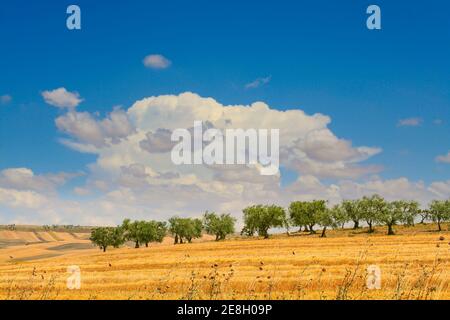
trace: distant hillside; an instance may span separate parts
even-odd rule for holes
[[[0,248],[11,247],[9,246],[25,245],[41,243],[62,242],[67,241],[72,242],[76,242],[80,240],[88,240],[90,235],[91,229],[90,227],[84,227],[78,226],[74,227],[64,226],[57,226],[49,227],[25,225],[0,225]]]
[[[19,225],[11,224],[9,225],[0,225],[0,230],[19,231],[25,231],[29,232],[38,231],[44,231],[65,232],[88,233],[95,227],[90,226],[60,225],[46,225],[42,226],[32,225]]]

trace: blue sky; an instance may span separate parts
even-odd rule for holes
[[[18,1],[3,1],[0,7],[0,95],[9,95],[13,100],[0,106],[0,169],[28,167],[36,174],[83,171],[96,160],[96,155],[77,152],[60,143],[59,139],[65,135],[55,126],[55,118],[63,115],[64,111],[46,104],[40,93],[62,87],[79,93],[84,100],[76,109],[105,117],[117,104],[127,109],[136,101],[145,97],[192,91],[203,97],[212,97],[223,105],[239,104],[244,105],[260,100],[277,110],[300,109],[309,114],[320,113],[330,116],[332,121],[329,127],[336,136],[352,141],[354,146],[382,147],[382,152],[368,159],[365,164],[381,165],[385,169],[378,174],[384,179],[406,178],[427,183],[450,180],[450,164],[436,162],[435,157],[449,153],[450,113],[450,5],[447,1],[326,1],[143,1],[114,2],[108,1]],[[371,4],[379,4],[382,14],[382,30],[369,31],[366,27],[366,7]],[[82,30],[70,31],[65,27],[68,4],[79,4],[82,14]],[[162,70],[146,69],[142,62],[147,54],[162,54],[173,62],[169,68]],[[245,88],[247,83],[270,76],[269,82],[254,89]],[[419,126],[398,126],[400,119],[421,118]],[[297,178],[285,173],[282,181],[292,181]],[[77,178],[68,185],[75,185],[86,178]]]

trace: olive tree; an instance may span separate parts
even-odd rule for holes
[[[345,225],[349,220],[349,218],[346,211],[343,207],[341,202],[341,204],[334,205],[330,210],[331,210],[331,214],[333,218],[334,222],[333,228],[337,228],[339,227],[343,229],[344,229]]]
[[[387,204],[378,214],[378,218],[379,222],[384,223],[388,228],[388,235],[394,235],[393,226],[397,224],[401,221],[404,221],[406,218],[404,211],[404,207],[405,203],[404,201],[395,201]]]
[[[422,209],[418,210],[418,215],[420,215],[421,219],[420,224],[424,224],[426,220],[428,220],[430,217],[430,213],[428,209]]]
[[[125,240],[129,241],[133,241],[135,244],[135,248],[139,248],[143,243],[147,248],[150,242],[162,242],[165,235],[166,235],[167,229],[166,223],[152,220],[150,221],[130,221],[129,219],[125,219],[120,227],[123,231]]]
[[[329,210],[331,210],[331,214],[334,221],[334,225],[331,227],[335,228],[340,227],[343,229],[345,225],[349,220],[349,218],[346,211],[342,205],[342,203],[334,206]]]
[[[353,229],[358,229],[359,227],[360,222],[363,218],[363,212],[360,200],[344,200],[341,205],[344,212],[348,219],[349,220],[353,222]]]
[[[419,206],[420,206],[418,202],[416,201],[407,201],[401,200],[399,201],[394,201],[395,204],[396,202],[398,207],[403,213],[403,218],[402,222],[407,225],[410,226],[414,226],[415,222],[415,220],[420,211]]]
[[[442,201],[435,200],[431,202],[429,210],[429,214],[432,221],[437,223],[438,225],[438,231],[442,231],[441,223],[450,220],[450,200]]]
[[[173,217],[169,219],[169,232],[173,235],[174,239],[174,244],[183,243],[181,236],[182,232],[181,218],[175,217]]]
[[[337,225],[334,219],[334,212],[333,212],[335,208],[330,209],[326,208],[324,210],[316,213],[316,220],[318,224],[322,227],[322,232],[320,237],[326,237],[326,231],[328,227],[334,227]]]
[[[292,202],[289,207],[290,221],[292,225],[301,227],[305,225],[305,229],[310,231],[310,232],[315,234],[314,227],[317,223],[317,216],[323,212],[326,208],[326,202],[323,200],[315,200],[310,202],[300,201]]]
[[[145,244],[147,248],[149,244],[151,242],[162,242],[167,231],[166,223],[165,222],[161,222],[155,221],[151,220],[153,221],[143,221],[139,222],[141,230],[140,235],[140,242]]]
[[[381,217],[386,209],[387,205],[386,201],[381,196],[377,195],[373,195],[369,197],[364,196],[360,201],[361,208],[362,212],[362,217],[369,227],[369,233],[374,232],[374,225],[379,222]]]
[[[172,217],[169,221],[169,229],[170,233],[174,236],[174,244],[183,243],[183,239],[190,243],[194,238],[200,238],[202,234],[202,229],[203,225],[201,220],[199,219],[186,218]]]
[[[116,248],[123,244],[125,241],[123,235],[123,230],[119,227],[99,227],[92,230],[90,239],[92,243],[93,243],[105,252],[110,245]]]
[[[139,248],[140,246],[144,241],[144,224],[140,221],[135,221],[131,222],[130,219],[125,219],[122,224],[122,226],[121,226],[124,231],[124,235],[126,240],[129,241],[133,241],[135,244],[135,248]]]
[[[125,237],[124,236],[124,231],[122,227],[121,226],[117,226],[110,231],[110,245],[114,247],[114,248],[118,248],[123,245],[126,241]]]
[[[188,219],[183,219],[182,226],[183,224],[183,230],[182,237],[184,237],[190,244],[192,241],[192,239],[197,238],[201,238],[202,235],[203,225],[202,221],[200,219],[196,219],[186,218]]]
[[[243,210],[244,216],[244,227],[242,233],[252,236],[257,232],[259,236],[263,236],[266,240],[269,236],[268,230],[271,228],[280,227],[286,226],[286,214],[284,208],[274,205],[268,206],[258,205],[248,207]]]
[[[214,212],[212,213],[206,212],[203,219],[203,223],[205,231],[209,234],[217,236],[216,237],[215,241],[224,240],[227,235],[234,233],[234,227],[236,220],[229,214],[224,214],[218,215]]]

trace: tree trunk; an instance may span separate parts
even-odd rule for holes
[[[219,241],[219,239],[220,239],[218,234],[217,233],[215,240],[215,241]]]
[[[388,235],[394,235],[395,234],[393,230],[392,224],[388,224]]]
[[[438,230],[441,231],[442,231],[441,226],[440,220],[437,221],[438,225]]]
[[[307,232],[309,232],[308,226],[306,224],[304,227],[304,231]]]
[[[358,229],[359,227],[359,221],[357,220],[352,221],[354,222],[354,226],[353,229]]]
[[[326,231],[327,227],[324,227],[322,231],[321,237],[324,238],[322,237],[326,237]]]
[[[374,231],[372,227],[372,222],[369,223],[368,221],[369,229],[368,233],[369,231],[369,233],[373,233]]]
[[[316,232],[313,228],[314,225],[311,225],[309,226],[310,234],[315,234]]]
[[[136,248],[140,248],[139,242],[137,241],[136,240],[135,247]]]
[[[176,234],[174,238],[174,244],[178,244],[179,240],[179,238],[177,234]]]
[[[183,239],[180,235],[180,239],[179,237],[180,241],[180,244],[183,244]]]
[[[148,243],[149,242],[145,243],[146,248],[148,248]]]
[[[106,252],[107,247],[105,245],[103,248],[103,252]]]

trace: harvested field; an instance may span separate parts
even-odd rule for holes
[[[88,249],[89,242],[66,242],[60,245],[41,244],[0,249],[0,287],[0,299],[32,299],[44,297],[48,299],[369,299],[450,299],[450,232],[436,232],[433,225],[410,228],[398,227],[398,235],[386,236],[384,228],[378,228],[376,233],[369,236],[363,231],[344,230],[330,231],[327,238],[304,234],[293,236],[279,235],[267,240],[241,238],[219,242],[207,241],[173,246],[168,239],[163,244],[137,249],[126,247],[108,250],[105,254],[97,249]],[[67,267],[75,264],[81,268],[82,290],[70,290],[66,289]],[[377,265],[381,271],[381,290],[369,290],[366,285],[367,267]],[[18,255],[12,259],[4,258],[5,254]],[[62,254],[54,258],[50,254]]]

